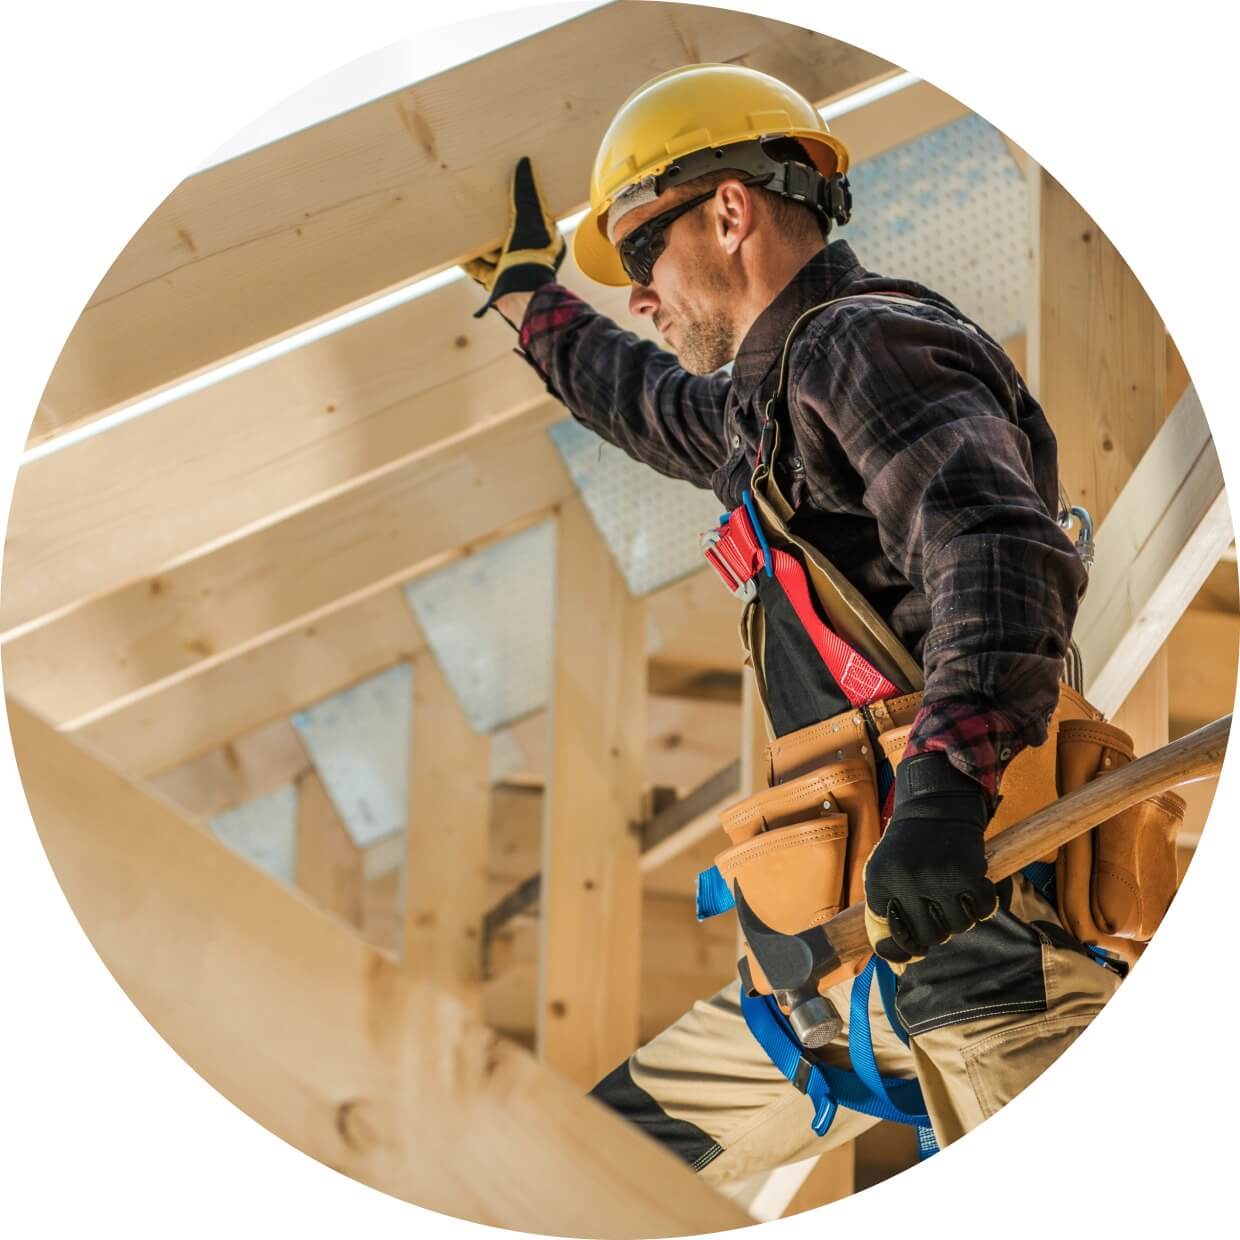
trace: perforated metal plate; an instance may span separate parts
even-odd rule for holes
[[[294,787],[290,785],[210,819],[210,828],[221,841],[281,881],[292,885],[295,879],[297,820],[297,795]]]
[[[412,706],[412,668],[405,662],[294,715],[292,720],[323,781],[325,787],[355,844],[362,849],[403,830],[406,826]]]
[[[431,647],[476,733],[487,733],[546,705],[551,674],[555,551],[554,527],[544,522],[406,586],[406,594]]]
[[[709,492],[664,476],[634,460],[570,418],[549,428],[549,433],[632,594],[642,596],[663,587],[702,567],[703,562],[697,535],[718,525],[719,501]]]
[[[979,117],[969,116],[854,167],[849,174],[854,200],[853,220],[839,231],[867,268],[886,275],[914,279],[943,294],[999,340],[1024,330],[1028,278],[1028,197],[1026,183],[999,132]]]

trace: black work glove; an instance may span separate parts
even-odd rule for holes
[[[866,929],[873,949],[897,970],[925,956],[929,948],[993,916],[1000,906],[996,889],[986,875],[983,835],[989,816],[982,786],[952,766],[945,754],[933,751],[905,758],[897,768],[894,812],[884,833],[868,859],[864,872]]]
[[[552,281],[565,257],[567,247],[553,217],[547,208],[528,157],[522,157],[517,163],[511,184],[509,230],[501,246],[463,264],[464,271],[489,291],[488,299],[473,317],[481,317],[499,297],[515,292],[531,292]]]

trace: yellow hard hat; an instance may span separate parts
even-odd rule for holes
[[[761,139],[792,138],[800,142],[820,173],[827,178],[848,171],[848,150],[830,131],[812,104],[796,91],[768,74],[739,65],[706,63],[679,67],[662,73],[635,91],[621,106],[603,138],[591,174],[589,211],[573,235],[574,258],[584,274],[605,285],[622,286],[630,282],[607,235],[607,215],[618,195],[650,177],[661,193],[667,173],[692,155]],[[685,180],[703,174],[700,160]]]

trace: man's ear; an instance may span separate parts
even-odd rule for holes
[[[733,254],[738,250],[742,241],[753,231],[754,223],[755,200],[752,189],[738,180],[727,180],[719,186],[712,207],[712,217],[716,239],[726,253]]]

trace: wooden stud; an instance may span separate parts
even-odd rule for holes
[[[457,697],[429,647],[425,647],[412,664],[413,698],[404,904],[403,967],[433,981],[473,1012],[480,1007],[480,927],[488,895],[485,874],[490,806],[490,739],[474,732]]]
[[[679,1162],[489,1030],[433,984],[409,975],[355,934],[182,818],[163,800],[145,792],[9,697],[11,735],[32,815],[62,890],[104,964],[144,1016],[207,1082],[278,1137],[362,1183],[432,1210],[496,1226],[539,1233],[609,1237],[691,1235],[745,1225],[745,1218]]]
[[[627,3],[610,4],[189,178],[155,211],[114,263],[80,317],[46,389],[33,433],[39,437],[91,417],[492,247],[506,234],[510,172],[519,155],[531,155],[552,211],[561,216],[583,205],[586,174],[609,116],[638,85],[670,67],[696,61],[737,62],[774,72],[814,100],[849,89],[893,67],[869,53],[798,27],[728,10]]]
[[[1109,512],[1160,429],[1166,412],[1166,331],[1143,289],[1101,229],[1045,170],[1037,169],[1033,189],[1035,232],[1036,304],[1029,318],[1028,365],[1031,382],[1057,436],[1061,481],[1071,502],[1089,509],[1099,541],[1099,559],[1091,586],[1110,570],[1102,560],[1102,531]],[[1157,660],[1125,720],[1140,732],[1153,736],[1166,726],[1166,664]],[[1083,613],[1075,633],[1086,657],[1086,690],[1097,706],[1111,715],[1155,656],[1157,646],[1140,654],[1124,649],[1129,682],[1099,702],[1093,681],[1100,669],[1097,649],[1088,652],[1082,629],[1088,618]]]
[[[388,587],[354,604],[210,666],[193,676],[177,679],[81,728],[80,735],[110,757],[124,772],[144,777],[182,765],[272,721],[287,728],[287,718],[294,712],[417,655],[423,641],[403,591]]]
[[[565,504],[558,517],[554,664],[544,833],[538,1038],[539,1056],[580,1087],[587,1089],[636,1048],[639,1028],[641,903],[638,839],[632,828],[642,817],[642,756],[645,740],[645,611],[632,596],[579,497]]]
[[[279,720],[228,740],[201,756],[150,778],[150,786],[174,803],[186,816],[203,821],[295,783],[312,768],[313,764],[297,733],[287,719]],[[130,767],[112,757],[103,744],[96,748],[130,777],[141,778],[141,763]]]
[[[788,1217],[849,1197],[855,1190],[856,1144],[853,1140],[823,1154],[784,1210],[782,1217]]]
[[[1148,448],[1096,535],[1097,560],[1076,625],[1077,640],[1085,659],[1088,695],[1103,712],[1113,712],[1159,649],[1231,541],[1232,530],[1221,467],[1196,394],[1191,386]]]
[[[517,422],[488,436],[484,445],[446,449],[250,536],[78,608],[4,644],[2,652],[6,686],[61,727],[81,727],[170,683],[235,657],[278,636],[316,623],[360,598],[401,583],[459,556],[464,549],[543,516],[560,500],[577,493],[544,427],[564,413],[559,403],[548,400]]]
[[[298,782],[298,802],[295,882],[323,911],[333,914],[351,926],[360,927],[362,906],[362,857],[317,771],[309,770]]]

